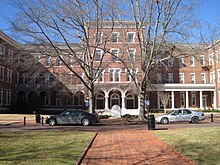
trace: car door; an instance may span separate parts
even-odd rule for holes
[[[56,118],[57,120],[57,124],[69,124],[71,117],[71,112],[70,111],[66,111],[61,114]]]
[[[175,110],[170,114],[169,119],[169,121],[172,122],[180,121],[181,119],[182,110]]]
[[[182,121],[191,121],[192,113],[190,110],[186,109],[184,109],[183,112],[182,117]]]
[[[75,110],[73,111],[72,112],[72,119],[71,124],[80,124],[79,121],[79,111]]]

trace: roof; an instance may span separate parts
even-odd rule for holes
[[[17,48],[19,47],[19,44],[7,35],[3,32],[0,30],[0,38],[2,39],[11,45]]]

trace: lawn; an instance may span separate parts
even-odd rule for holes
[[[219,127],[217,128],[194,128],[171,130],[155,131],[154,134],[160,138],[163,141],[167,143],[181,153],[186,157],[190,159],[200,165],[215,165],[220,164],[220,139],[219,141],[220,133],[220,129]]]
[[[9,131],[0,131],[0,164],[9,165],[13,164],[32,165],[44,165],[51,164],[58,165],[66,164],[64,165],[71,164],[75,164],[79,158],[85,148],[89,143],[94,134],[90,132],[73,132],[51,131],[19,131],[13,132]]]

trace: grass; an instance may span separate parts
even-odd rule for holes
[[[155,131],[154,134],[160,138],[163,141],[167,143],[178,151],[186,157],[200,165],[215,165],[220,164],[220,139],[219,141],[220,133],[220,128],[215,127],[213,128],[192,128],[175,130],[159,131]]]
[[[76,163],[85,148],[88,144],[94,134],[90,132],[72,132],[50,131],[25,131],[9,132],[0,131],[0,164],[9,165],[15,164],[30,165],[50,165],[48,164],[60,165],[64,164],[66,165],[71,164],[71,165]]]

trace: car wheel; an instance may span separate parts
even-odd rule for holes
[[[83,124],[81,125],[88,126],[90,124],[90,120],[87,118],[83,118],[81,122]]]
[[[192,119],[192,123],[199,123],[199,118],[196,116],[195,115]]]
[[[161,124],[168,124],[169,122],[168,118],[162,118],[161,120]]]
[[[56,120],[54,119],[50,119],[49,122],[50,127],[51,126],[55,126],[56,124]]]

